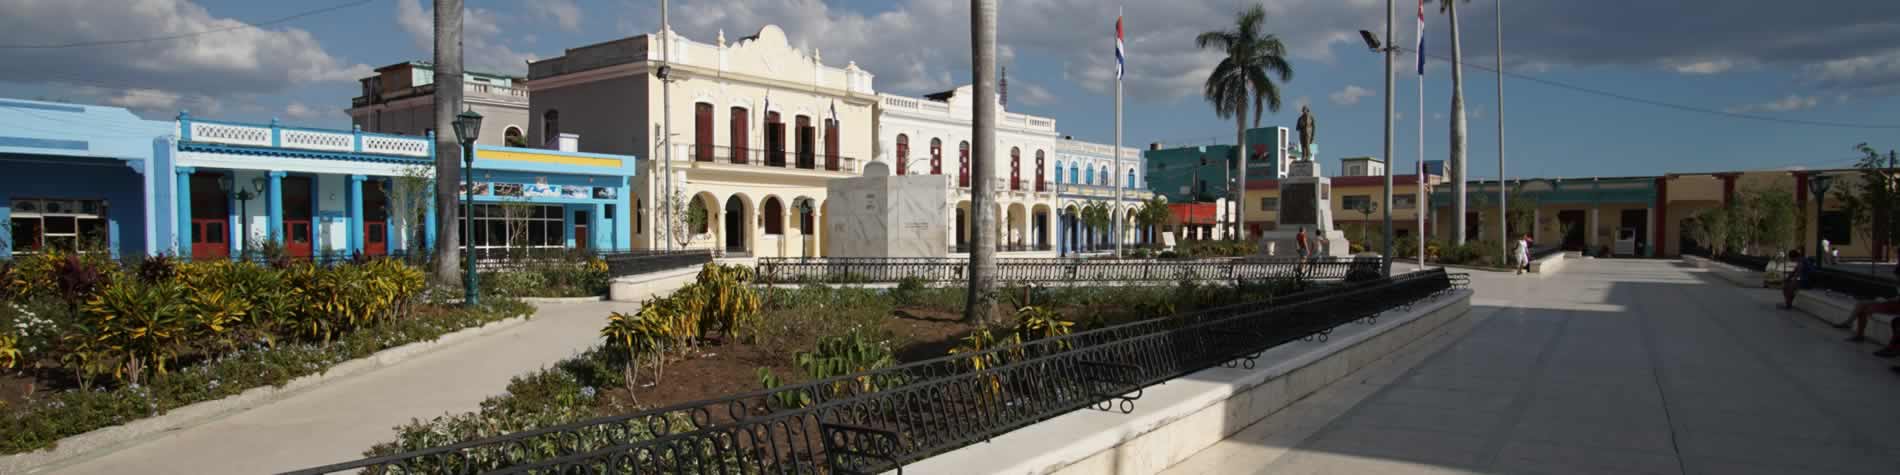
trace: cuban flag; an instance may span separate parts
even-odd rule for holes
[[[1115,52],[1117,80],[1121,81],[1123,77],[1125,65],[1122,18],[1118,12],[1118,16],[1115,27],[1116,40],[1115,45]]]
[[[1416,45],[1415,51],[1417,60],[1416,65],[1417,74],[1421,76],[1425,73],[1425,40],[1424,38],[1426,23],[1424,11],[1424,4],[1425,0],[1420,0],[1417,14]]]

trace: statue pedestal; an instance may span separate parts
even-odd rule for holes
[[[1293,161],[1287,176],[1280,181],[1280,194],[1277,230],[1261,233],[1261,254],[1281,257],[1298,255],[1297,236],[1304,227],[1311,256],[1345,257],[1350,255],[1350,245],[1342,232],[1334,227],[1331,212],[1331,184],[1329,178],[1321,176],[1318,163],[1312,160]]]

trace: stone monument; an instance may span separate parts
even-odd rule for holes
[[[1304,144],[1299,152],[1302,159],[1293,161],[1286,177],[1280,180],[1279,187],[1280,193],[1277,228],[1261,234],[1261,251],[1264,255],[1285,257],[1298,255],[1297,236],[1303,228],[1306,233],[1311,257],[1345,257],[1351,254],[1349,244],[1343,232],[1335,228],[1331,213],[1331,181],[1321,173],[1318,161],[1313,159],[1317,154],[1317,147],[1312,144]],[[1310,139],[1311,119],[1303,112],[1302,121],[1302,143]]]
[[[948,175],[916,175],[892,176],[888,164],[873,161],[865,164],[863,176],[828,180],[826,256],[835,257],[946,257],[948,252],[947,210]]]

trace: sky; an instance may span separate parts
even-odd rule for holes
[[[1508,177],[1583,177],[1850,165],[1863,141],[1883,151],[1900,145],[1900,3],[1889,0],[1616,0],[1592,2],[1542,0],[1504,4],[1504,144]],[[0,0],[0,97],[118,105],[157,120],[188,110],[196,117],[348,128],[348,103],[374,67],[431,57],[430,0]],[[1313,108],[1324,167],[1337,167],[1337,158],[1382,154],[1382,61],[1358,38],[1357,29],[1384,30],[1385,2],[1377,0],[1187,0],[1116,2],[1101,0],[999,0],[999,63],[1009,71],[1009,110],[1055,118],[1061,133],[1096,142],[1113,142],[1113,24],[1118,7],[1124,9],[1128,62],[1123,143],[1130,146],[1231,143],[1235,123],[1218,118],[1199,92],[1220,53],[1195,46],[1199,32],[1231,28],[1237,11],[1257,2],[1267,11],[1266,29],[1286,44],[1295,76],[1280,85],[1285,106],[1262,116],[1261,126],[1291,126],[1302,104]],[[853,60],[874,74],[878,91],[917,96],[967,83],[970,75],[968,2],[945,0],[675,0],[670,8],[674,30],[699,41],[750,35],[766,24],[780,24],[795,46],[817,49],[836,67]],[[658,0],[468,0],[464,10],[467,68],[524,75],[526,61],[557,56],[565,49],[657,30]],[[1499,0],[1460,3],[1471,177],[1498,177],[1498,83],[1495,72]],[[1406,170],[1420,154],[1420,131],[1427,161],[1448,157],[1452,66],[1432,58],[1423,80],[1423,129],[1419,122],[1419,84],[1410,53],[1399,54],[1396,63],[1394,153]],[[1450,19],[1434,4],[1425,6],[1427,54],[1450,58]],[[1419,5],[1412,0],[1397,0],[1396,44],[1413,46]],[[336,8],[255,28],[243,26],[330,7]],[[207,32],[176,39],[124,42]]]

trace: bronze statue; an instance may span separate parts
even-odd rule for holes
[[[1296,129],[1299,135],[1299,142],[1301,146],[1302,160],[1312,160],[1311,147],[1315,139],[1315,122],[1311,115],[1309,106],[1302,106],[1302,112],[1296,122]]]

